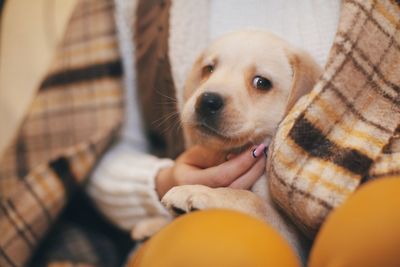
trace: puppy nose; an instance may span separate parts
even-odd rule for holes
[[[224,105],[224,102],[222,96],[216,93],[206,92],[205,91],[198,99],[196,103],[196,111],[199,115],[204,116],[210,116],[215,115],[221,111]]]

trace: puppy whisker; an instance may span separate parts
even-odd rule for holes
[[[181,129],[182,129],[182,125],[180,119],[178,118],[174,124],[172,130],[174,132],[178,132],[180,128]]]
[[[175,102],[176,103],[177,101],[178,100],[173,97],[163,94],[161,91],[157,90],[156,91],[157,93],[162,96]]]
[[[154,124],[161,121],[167,120],[174,115],[176,114],[174,113],[178,113],[174,111],[169,113],[165,115],[164,115],[160,118],[152,122],[152,124]]]
[[[175,119],[174,117],[170,125],[165,128],[162,132],[162,134],[168,131],[172,131],[173,132],[177,131],[178,128],[179,130],[180,125],[180,121],[179,117],[176,117]]]
[[[179,118],[179,112],[175,111],[174,111],[172,112],[171,112],[152,122],[152,124],[156,126],[157,128],[161,126],[172,119],[173,120],[177,118]]]
[[[158,105],[171,105],[175,106],[177,103],[178,102],[170,101],[165,101],[156,103]]]

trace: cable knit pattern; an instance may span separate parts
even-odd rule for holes
[[[167,216],[168,214],[160,202],[157,194],[155,190],[154,178],[159,170],[172,165],[174,161],[167,159],[159,159],[153,156],[143,154],[137,151],[128,144],[122,142],[109,151],[102,160],[98,167],[93,174],[88,186],[88,191],[90,195],[95,201],[98,208],[114,223],[123,229],[127,230],[131,230],[134,225],[141,220],[155,216]]]

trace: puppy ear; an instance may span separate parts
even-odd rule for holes
[[[291,89],[286,108],[285,114],[287,114],[297,101],[302,96],[310,92],[314,86],[320,76],[322,72],[322,69],[308,53],[302,50],[296,49],[296,51],[288,53],[289,61],[292,67],[293,72],[293,76]]]

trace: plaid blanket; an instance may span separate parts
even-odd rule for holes
[[[380,1],[368,0],[345,0],[342,5],[342,12],[336,38],[323,74],[309,96],[301,99],[281,124],[270,151],[268,168],[269,180],[272,197],[303,231],[311,236],[315,234],[330,211],[339,205],[363,183],[374,178],[400,175],[400,151],[397,146],[398,142],[398,129],[400,122],[400,2],[385,0]]]
[[[57,219],[60,213],[76,189],[87,177],[94,164],[117,132],[121,123],[122,113],[122,68],[116,38],[116,32],[113,14],[113,0],[80,0],[72,16],[49,73],[43,80],[39,92],[35,98],[17,135],[2,157],[0,163],[0,266],[24,266],[46,233]]]
[[[309,96],[299,102],[281,124],[270,150],[268,169],[271,193],[275,200],[306,233],[313,235],[331,210],[340,204],[363,183],[371,179],[400,175],[399,106],[400,66],[400,11],[399,2],[387,0],[344,0],[339,29],[324,74]],[[117,44],[112,0],[79,0],[48,76],[44,78],[38,94],[34,100],[17,135],[2,157],[0,163],[0,266],[24,266],[35,251],[42,239],[56,221],[64,207],[87,177],[94,164],[118,132],[121,122],[123,105],[121,76],[122,70]],[[90,261],[78,262],[58,261],[49,266],[95,266]],[[139,64],[156,64],[157,59],[138,56]],[[75,230],[68,230],[69,237],[79,236]],[[159,68],[170,68],[169,64],[160,61]],[[165,52],[167,44],[160,44],[159,51]],[[168,2],[160,1],[161,6],[169,6]],[[84,250],[77,244],[77,250]],[[92,250],[85,250],[91,256]]]

